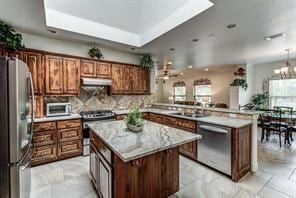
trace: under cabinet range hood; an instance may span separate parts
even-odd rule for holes
[[[81,77],[82,83],[82,85],[85,86],[110,86],[112,85],[112,81],[111,79],[97,78],[87,78],[83,77],[82,79]]]

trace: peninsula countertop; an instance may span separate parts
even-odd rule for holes
[[[114,121],[102,123],[96,122],[89,124],[90,129],[117,155],[125,162],[127,162],[139,158],[161,151],[179,146],[202,138],[201,135],[199,135],[182,130],[170,127],[145,120],[145,124],[144,128],[142,132],[136,133],[132,132],[127,129],[124,121]]]
[[[215,124],[228,127],[235,128],[239,128],[252,124],[252,121],[243,119],[234,118],[219,116],[215,116],[195,117],[190,117],[182,115],[177,115],[173,113],[177,113],[178,111],[171,110],[165,109],[151,108],[147,108],[145,109],[140,109],[141,112],[146,112],[153,113],[175,117],[191,120],[199,122],[204,122],[212,124]],[[124,110],[120,111],[113,111],[118,115],[128,114],[129,110]]]

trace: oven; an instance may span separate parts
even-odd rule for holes
[[[116,114],[109,110],[99,110],[97,111],[84,111],[80,112],[81,117],[82,115],[83,127],[83,156],[87,156],[89,155],[90,143],[90,133],[89,129],[88,124],[95,122],[97,123],[100,122],[105,122],[112,121],[116,120]]]

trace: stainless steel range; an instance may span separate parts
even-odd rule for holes
[[[116,120],[116,114],[113,112],[109,110],[98,110],[96,111],[84,111],[80,112],[81,117],[82,115],[83,127],[83,155],[85,156],[89,155],[89,139],[90,141],[89,134],[89,129],[88,124],[95,122],[105,122],[112,121]]]

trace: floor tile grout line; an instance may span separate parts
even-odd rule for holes
[[[293,181],[289,179],[293,176],[291,175],[294,175],[295,172],[296,174],[296,166],[288,178],[288,180]]]
[[[255,194],[259,195],[259,194],[263,189],[265,187],[269,187],[267,185],[274,176],[273,174],[270,179],[266,181],[268,182],[264,183],[266,184]],[[279,191],[278,190],[278,192],[279,192]]]

